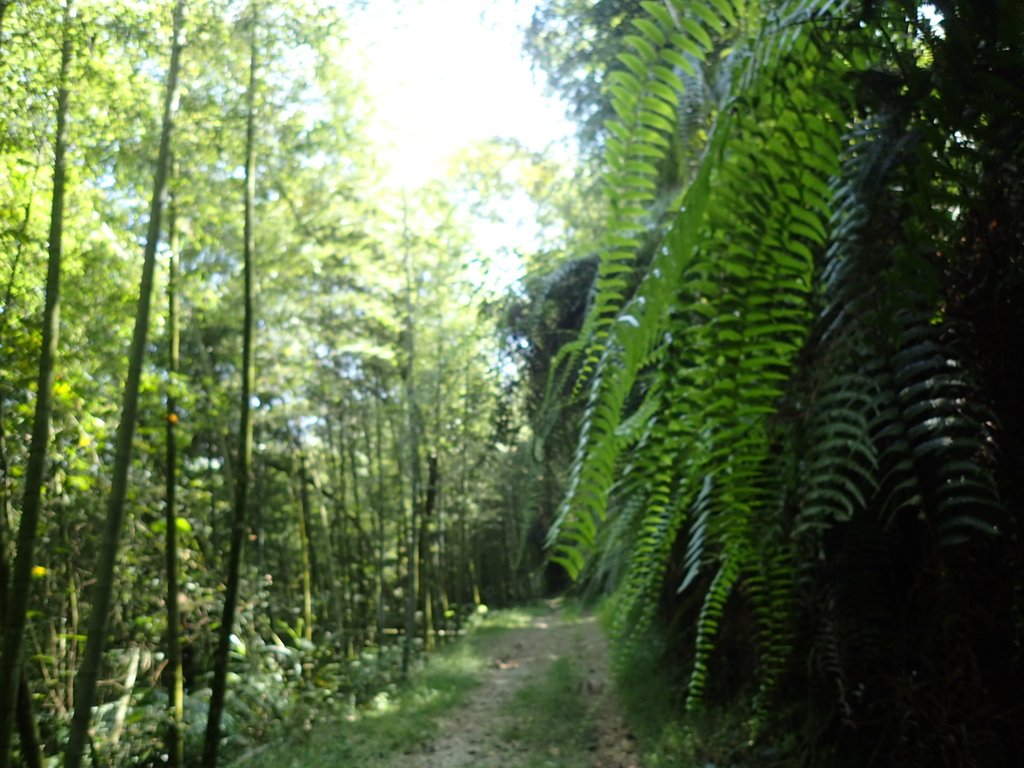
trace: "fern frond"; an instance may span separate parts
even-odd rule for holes
[[[689,590],[706,564],[717,572],[702,598],[688,705],[699,706],[707,680],[707,666],[726,601],[735,585],[745,579],[759,621],[764,689],[769,691],[788,657],[794,586],[791,545],[779,526],[764,535],[781,513],[781,480],[773,471],[774,418],[814,319],[814,267],[829,238],[834,205],[829,180],[838,173],[844,93],[828,54],[820,49],[829,36],[810,32],[822,20],[821,5],[796,3],[738,43],[726,101],[720,105],[692,182],[685,189],[663,239],[646,266],[635,261],[636,246],[651,223],[646,190],[655,177],[650,159],[668,147],[663,138],[678,127],[666,106],[686,81],[695,82],[716,36],[745,15],[725,0],[693,10],[676,1],[643,24],[614,86],[619,125],[610,128],[608,185],[615,210],[585,332],[584,374],[590,376],[588,397],[567,496],[548,541],[575,578],[581,574],[608,514],[608,501],[627,461],[630,495],[620,500],[629,511],[629,530],[633,553],[622,590],[622,621],[635,628],[648,621],[680,532],[690,525],[684,583]],[[820,516],[842,517],[831,495],[850,504],[863,503],[854,480],[866,459],[852,452],[850,466],[825,479],[814,493]],[[786,95],[763,99],[777,80],[787,82]],[[673,75],[651,69],[656,54]],[[636,396],[641,383],[656,397]]]
[[[580,383],[588,381],[604,351],[617,316],[635,288],[634,274],[641,245],[662,228],[653,206],[660,194],[661,167],[669,162],[678,139],[680,105],[686,91],[685,79],[698,78],[699,67],[714,46],[712,34],[723,35],[727,28],[719,13],[703,9],[699,19],[693,18],[691,9],[680,3],[663,4],[647,1],[641,4],[647,16],[632,20],[636,33],[624,38],[631,49],[618,56],[623,67],[609,76],[615,118],[606,125],[609,135],[606,145],[604,183],[608,191],[611,213],[602,245],[593,303],[580,336],[581,344],[568,348],[559,362],[574,370],[578,354],[583,354],[579,376]],[[722,7],[734,18],[730,2],[723,0]]]
[[[843,522],[866,510],[877,489],[878,452],[872,439],[868,417],[876,402],[869,378],[859,370],[838,375],[827,383],[814,404],[806,433],[806,458],[802,461],[805,483],[794,532],[796,536],[817,535],[829,529],[837,522]]]
[[[614,480],[616,463],[621,445],[616,433],[622,421],[624,405],[642,365],[661,341],[676,282],[684,266],[677,254],[694,250],[702,220],[701,212],[708,205],[710,172],[709,166],[703,169],[684,195],[688,217],[677,219],[677,224],[668,235],[666,245],[660,248],[639,287],[612,329],[612,341],[608,343],[598,363],[591,385],[566,498],[548,535],[549,544],[559,556],[564,546],[561,542],[567,536],[586,545],[583,555],[592,553],[593,537],[572,535],[572,531],[592,531],[605,517],[608,492]],[[582,569],[573,558],[570,573],[575,579]],[[728,130],[721,130],[713,144],[723,143]]]
[[[996,533],[991,514],[1001,509],[990,470],[992,446],[984,425],[990,418],[973,406],[972,389],[953,350],[942,342],[941,332],[917,286],[896,279],[886,280],[886,292],[878,291],[879,277],[892,267],[886,254],[864,249],[874,221],[891,213],[877,209],[892,171],[913,144],[891,115],[881,114],[856,127],[848,136],[849,147],[842,174],[833,185],[837,211],[833,220],[834,237],[821,276],[824,305],[821,318],[821,338],[833,358],[842,360],[817,404],[814,417],[849,442],[849,451],[820,451],[814,475],[828,480],[809,483],[800,519],[803,525],[845,521],[872,505],[889,525],[903,515],[930,517],[941,546],[961,543],[976,535]],[[808,435],[812,445],[823,438],[813,425]]]
[[[722,556],[721,564],[705,596],[698,622],[693,665],[688,687],[686,708],[692,711],[701,705],[708,676],[708,662],[715,646],[715,640],[726,603],[741,573],[741,564],[745,559],[741,553],[727,553]]]

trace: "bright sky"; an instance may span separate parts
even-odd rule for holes
[[[534,150],[542,150],[551,142],[565,139],[574,133],[560,102],[543,94],[543,74],[535,78],[522,51],[523,28],[528,24],[533,6],[529,0],[369,0],[367,7],[349,16],[351,44],[362,50],[366,69],[363,76],[378,113],[373,132],[383,146],[392,145],[392,150],[381,157],[393,167],[388,181],[398,188],[415,188],[442,172],[446,158],[468,143],[497,136],[516,138]]]

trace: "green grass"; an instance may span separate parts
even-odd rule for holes
[[[551,609],[543,603],[514,609],[478,613],[467,624],[466,637],[430,655],[414,674],[410,685],[393,693],[381,692],[371,705],[304,728],[299,721],[286,739],[243,755],[231,764],[235,768],[331,768],[344,765],[372,768],[393,764],[395,756],[418,749],[437,735],[439,717],[460,704],[481,681],[484,668],[486,648],[495,634],[530,626],[533,619],[547,615]],[[561,659],[553,663],[546,675],[527,684],[508,705],[507,714],[518,721],[500,735],[517,746],[516,768],[583,768],[586,764],[586,707],[582,694],[581,676],[569,660]],[[562,609],[578,617],[580,608],[569,605]],[[505,763],[493,768],[509,768]]]
[[[573,623],[581,621],[585,616],[585,609],[584,604],[577,599],[567,599],[559,598],[559,604],[561,605],[562,619],[567,623]]]
[[[506,714],[514,721],[502,733],[503,738],[516,744],[523,768],[581,768],[586,765],[586,749],[589,739],[587,707],[582,695],[582,678],[570,659],[560,658],[552,663],[545,675],[527,684],[507,705]]]
[[[243,755],[233,764],[239,768],[334,768],[340,765],[350,765],[368,768],[386,764],[393,755],[413,749],[432,738],[437,733],[437,721],[440,716],[463,701],[468,693],[479,684],[483,661],[477,653],[474,637],[480,630],[472,629],[467,641],[461,641],[437,652],[416,672],[410,685],[393,694],[379,693],[371,705],[327,721],[319,722],[306,730],[300,726],[286,739]]]
[[[540,603],[497,611],[488,611],[485,607],[470,618],[467,624],[467,631],[471,642],[476,638],[502,632],[507,630],[529,627],[533,619],[547,614],[549,610],[546,605]]]
[[[677,668],[674,675],[665,660],[667,655],[664,639],[652,631],[628,652],[620,653],[614,665],[614,674],[624,717],[636,738],[641,764],[645,768],[696,768],[747,765],[767,766],[779,764],[763,758],[764,749],[754,745],[757,729],[750,706],[741,699],[729,706],[709,706],[698,712],[685,712],[683,704],[685,681]],[[614,619],[615,600],[605,600],[598,609],[599,620],[607,629]],[[787,738],[777,735],[773,740],[777,748],[768,751],[784,752]]]

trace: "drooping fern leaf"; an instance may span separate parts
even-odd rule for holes
[[[815,359],[807,421],[802,433],[803,476],[794,535],[802,552],[814,552],[816,564],[799,575],[807,590],[819,592],[811,610],[821,623],[811,645],[822,675],[834,683],[835,705],[845,722],[855,723],[864,700],[851,695],[851,688],[877,687],[888,659],[874,650],[908,610],[905,579],[916,585],[919,576],[908,562],[918,558],[936,572],[946,572],[952,554],[962,545],[991,541],[1003,512],[993,478],[994,454],[986,415],[955,349],[948,343],[925,254],[937,247],[932,238],[942,235],[943,217],[905,205],[908,175],[935,164],[899,109],[879,109],[855,124],[846,136],[842,170],[832,183],[834,206],[831,242],[819,277],[821,310],[814,334]],[[864,573],[889,574],[864,580]],[[830,575],[822,590],[822,572]]]
[[[574,578],[580,574],[587,557],[592,553],[597,527],[605,517],[608,492],[614,480],[621,442],[618,432],[623,416],[623,407],[639,372],[659,344],[674,286],[683,267],[681,260],[673,257],[675,253],[692,250],[697,240],[702,211],[707,204],[710,168],[704,168],[683,196],[691,216],[670,232],[667,245],[660,249],[636,292],[613,326],[611,340],[607,342],[591,383],[576,455],[571,471],[567,497],[548,536],[549,545],[553,548],[552,560],[562,564]]]
[[[842,359],[815,405],[815,421],[809,433],[814,468],[800,518],[804,527],[846,520],[870,506],[877,507],[888,525],[901,515],[931,514],[942,544],[955,544],[974,534],[996,532],[984,511],[1000,509],[990,470],[991,441],[983,425],[989,416],[979,411],[955,353],[944,343],[920,284],[900,279],[885,280],[885,291],[878,291],[879,279],[897,266],[887,255],[864,249],[871,228],[892,212],[878,209],[890,172],[913,146],[910,135],[882,116],[850,132],[851,148],[836,188],[836,232],[823,272],[822,338],[832,359]],[[842,442],[825,447],[826,432]],[[898,264],[912,263],[912,256],[903,256]]]
[[[617,316],[635,286],[635,261],[642,244],[661,226],[656,210],[662,166],[670,161],[678,134],[680,101],[686,90],[685,80],[694,78],[714,43],[705,26],[710,18],[717,29],[724,30],[723,18],[735,18],[739,15],[731,0],[718,0],[716,11],[703,10],[705,19],[699,22],[685,15],[688,9],[679,1],[670,3],[644,2],[640,4],[648,16],[632,20],[636,32],[624,38],[630,49],[619,56],[622,67],[609,74],[611,101],[615,116],[606,126],[608,134],[605,150],[604,184],[609,196],[610,216],[602,243],[591,311],[577,341],[564,346],[553,367],[556,371],[576,369],[579,356],[584,356],[578,370],[580,383],[594,373]]]
[[[806,453],[802,463],[804,482],[795,528],[795,535],[817,537],[837,522],[845,521],[866,510],[877,488],[878,455],[870,433],[868,416],[875,403],[868,378],[859,371],[840,374],[826,383],[814,405],[806,433]]]
[[[865,670],[885,660],[862,650],[888,632],[890,586],[913,592],[934,581],[956,585],[948,566],[992,540],[1007,515],[997,496],[989,422],[946,324],[935,273],[957,213],[914,191],[917,184],[947,191],[960,185],[963,168],[944,164],[933,124],[920,120],[918,92],[891,83],[929,84],[918,65],[921,40],[899,12],[887,32],[860,22],[848,2],[793,0],[761,14],[726,0],[674,2],[650,7],[615,84],[617,125],[610,128],[608,191],[614,209],[591,310],[578,343],[563,354],[579,371],[588,396],[569,491],[549,539],[555,556],[578,578],[597,557],[602,577],[617,578],[618,640],[626,646],[650,627],[673,594],[669,573],[682,592],[675,603],[693,622],[683,637],[695,639],[687,703],[697,708],[712,684],[708,671],[730,610],[756,619],[757,705],[765,709],[784,674],[794,672],[793,648],[799,639],[837,692],[841,718],[853,723],[863,696]],[[701,124],[706,116],[708,141],[674,145],[700,150],[680,162],[694,177],[662,215],[667,190],[653,185],[680,133]],[[688,110],[680,97],[685,87],[707,93],[727,84],[706,112]],[[708,77],[712,51],[727,62],[721,78]],[[824,573],[835,577],[822,588],[814,580]],[[858,574],[867,574],[870,585],[858,591]],[[728,53],[715,47],[726,36]]]
[[[679,530],[696,512],[703,516],[699,534],[717,562],[716,574],[702,599],[689,701],[699,705],[720,618],[733,587],[743,577],[749,578],[764,637],[766,679],[773,679],[785,656],[789,556],[780,543],[768,554],[754,547],[755,519],[778,514],[778,479],[771,476],[771,421],[810,326],[815,254],[825,246],[831,209],[828,180],[838,169],[840,99],[828,55],[808,31],[818,7],[796,2],[772,24],[753,29],[736,56],[743,67],[716,119],[694,180],[686,189],[664,240],[630,294],[633,243],[613,221],[604,272],[582,341],[590,346],[583,374],[593,373],[567,499],[550,534],[555,559],[578,577],[593,551],[623,459],[620,425],[630,419],[638,382],[652,365],[658,369],[657,386],[647,387],[638,404],[649,416],[646,439],[629,449],[630,488],[643,495],[642,514],[630,499],[633,560],[623,587],[622,612],[631,628],[644,627]],[[683,31],[659,35],[640,24],[657,43],[676,53],[661,55],[682,71],[690,72],[733,15],[706,7],[688,16],[675,4],[676,14],[653,13],[655,25],[671,22]],[[619,111],[620,118],[636,108],[641,69],[636,59],[625,60],[630,73],[620,79]],[[609,175],[611,194],[638,189],[638,180]],[[611,148],[611,165],[620,161],[631,134],[625,128]],[[640,119],[633,126],[644,143],[662,122]],[[760,98],[780,78],[790,85],[785,97]],[[714,476],[713,496],[698,496]]]

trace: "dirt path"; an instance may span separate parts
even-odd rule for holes
[[[585,699],[588,739],[583,765],[589,768],[639,768],[632,736],[622,722],[610,683],[606,642],[592,616],[566,618],[556,606],[549,613],[532,619],[529,627],[513,629],[483,640],[479,650],[487,661],[484,679],[465,704],[441,720],[438,736],[419,751],[403,755],[393,765],[405,768],[453,768],[493,766],[504,768],[529,768],[537,763],[524,764],[521,746],[504,736],[514,724],[508,705],[519,690],[540,680],[554,661],[566,657],[581,674],[580,695]],[[563,766],[558,746],[553,746],[545,766]],[[580,765],[578,754],[564,764]]]

